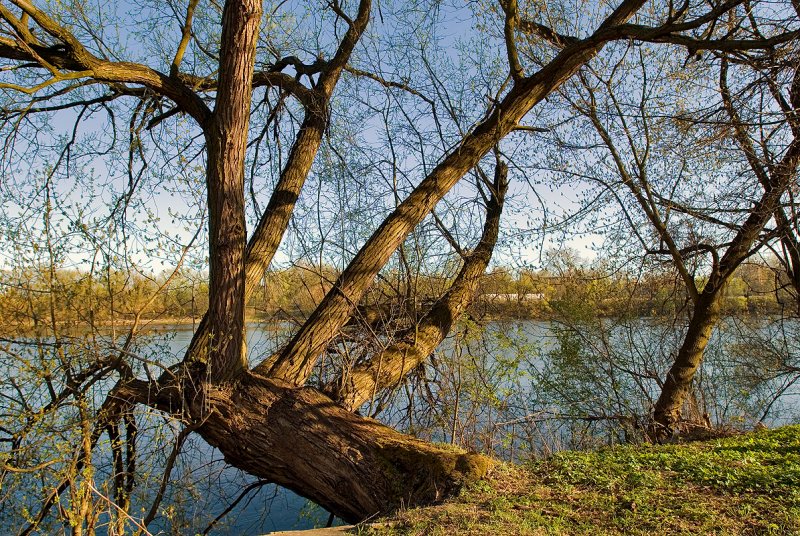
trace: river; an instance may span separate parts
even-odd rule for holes
[[[658,391],[659,374],[664,370],[679,342],[681,331],[672,325],[644,319],[627,322],[595,321],[573,329],[537,321],[494,322],[481,326],[462,326],[439,350],[425,372],[390,399],[374,401],[368,405],[383,421],[435,441],[449,442],[512,460],[547,454],[565,448],[589,448],[635,438],[635,422],[624,421],[628,416],[646,413]],[[190,435],[177,459],[156,522],[149,527],[154,532],[257,535],[272,531],[324,527],[330,514],[289,491],[271,484],[257,485],[254,478],[226,465],[221,454],[197,436]],[[782,325],[775,332],[768,321],[753,329],[737,321],[716,332],[698,380],[700,409],[714,422],[748,427],[761,420],[772,426],[797,421],[800,396],[794,386],[799,374],[781,374],[774,357],[797,342],[797,324]],[[179,425],[156,412],[139,414],[138,467],[148,469],[136,487],[132,510],[132,517],[142,519],[152,502]],[[192,337],[192,326],[170,325],[152,328],[136,351],[164,363],[181,358]],[[248,325],[248,354],[254,362],[270,352],[286,337],[286,326]],[[12,497],[35,512],[37,498],[16,493]],[[0,519],[0,528],[14,533],[21,519]],[[107,465],[101,448],[94,463],[100,474]],[[208,529],[213,520],[227,511],[222,520]]]

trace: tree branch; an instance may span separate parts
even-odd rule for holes
[[[509,169],[505,163],[499,163],[496,168],[492,196],[487,206],[485,223],[481,238],[473,252],[466,256],[461,270],[448,290],[421,319],[419,323],[400,336],[399,340],[371,358],[369,362],[358,366],[348,373],[343,373],[337,381],[328,388],[333,398],[349,409],[354,410],[382,390],[395,385],[428,357],[448,334],[453,325],[471,303],[480,280],[491,258],[498,236],[500,218],[508,185],[507,174]]]
[[[270,373],[272,377],[298,385],[307,379],[319,355],[340,330],[374,278],[408,234],[433,208],[442,198],[498,141],[507,135],[532,108],[577,71],[582,65],[597,54],[608,41],[609,30],[629,19],[643,4],[645,0],[626,0],[610,15],[592,36],[562,50],[551,62],[534,74],[518,82],[492,110],[485,119],[472,130],[383,222],[340,276],[332,289],[286,347],[260,365],[262,371],[266,363],[273,363]]]
[[[201,98],[177,79],[165,75],[143,65],[130,62],[113,62],[100,59],[92,54],[66,29],[26,0],[14,0],[15,4],[34,20],[36,24],[60,43],[52,46],[44,46],[37,41],[19,41],[15,43],[8,40],[0,41],[0,56],[13,60],[32,62],[46,68],[56,77],[61,76],[74,78],[85,77],[108,83],[128,83],[144,85],[158,94],[172,99],[180,108],[191,116],[202,126],[210,116],[210,111]],[[7,11],[0,11],[0,17],[13,27],[19,27],[20,22]],[[73,71],[68,75],[64,73],[58,75],[53,70]],[[28,32],[27,39],[34,39],[33,35]]]

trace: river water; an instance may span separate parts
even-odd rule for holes
[[[424,374],[388,401],[374,400],[364,412],[381,408],[379,418],[392,425],[435,441],[448,442],[514,460],[568,448],[588,448],[630,438],[616,416],[646,413],[658,391],[659,376],[679,343],[681,331],[672,326],[637,318],[632,324],[599,323],[576,330],[536,321],[500,322],[460,329],[442,345]],[[329,513],[285,489],[269,484],[257,486],[254,478],[226,465],[221,454],[196,436],[190,434],[177,460],[156,522],[149,527],[155,533],[174,534],[199,533],[256,535],[272,531],[319,527],[327,524]],[[713,422],[738,423],[745,428],[762,419],[772,426],[797,421],[800,395],[794,385],[798,375],[780,375],[770,348],[776,355],[795,344],[799,334],[795,324],[783,325],[773,334],[768,322],[753,330],[737,324],[717,331],[697,382],[701,387],[701,403]],[[155,413],[139,415],[139,466],[151,469],[137,485],[131,514],[141,519],[151,504],[172,443],[181,427]],[[181,358],[192,337],[192,326],[178,325],[153,328],[137,351],[165,363]],[[287,326],[248,325],[248,352],[254,362],[273,350],[287,337]],[[21,519],[0,519],[0,530],[15,532]],[[15,492],[14,499],[36,508],[38,499]],[[100,451],[95,462],[101,477],[109,455]],[[778,372],[760,375],[756,373],[771,366]],[[220,522],[208,529],[214,519],[228,511]]]

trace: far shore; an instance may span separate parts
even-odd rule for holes
[[[193,329],[200,324],[202,317],[155,317],[153,318],[143,318],[139,320],[139,330],[159,329],[167,327],[179,327],[183,329]],[[119,319],[114,321],[108,320],[99,320],[92,323],[85,321],[64,321],[60,323],[59,329],[88,329],[92,327],[103,330],[114,328],[121,329],[130,329],[133,325],[132,319]],[[0,328],[0,333],[15,333],[35,331],[36,327],[33,321],[13,323],[10,327],[8,324]],[[254,323],[264,321],[263,317],[247,315],[246,323]],[[41,323],[39,327],[44,330],[50,330],[50,325]]]
[[[468,313],[469,318],[481,322],[548,321],[552,320],[553,314],[545,308],[505,307],[486,307],[486,304],[474,304]],[[282,311],[268,312],[260,311],[255,312],[249,311],[245,318],[247,324],[262,324],[266,326],[287,323],[302,324],[312,311]],[[202,320],[202,316],[165,316],[141,318],[139,322],[139,330],[164,329],[170,327],[183,329],[196,329]],[[118,329],[127,330],[133,326],[133,318],[121,315],[115,320],[102,319],[92,322],[81,320],[68,320],[60,321],[58,327],[59,331],[75,329],[86,330],[93,328],[99,330]],[[35,333],[37,327],[32,320],[17,321],[11,320],[0,325],[0,335]],[[744,314],[750,316],[771,316],[775,312],[768,310],[745,310],[723,312],[731,315]],[[49,323],[39,322],[40,333],[52,333]],[[654,311],[642,311],[641,318],[657,317],[658,313]],[[614,317],[614,312],[598,311],[597,316],[601,318]]]

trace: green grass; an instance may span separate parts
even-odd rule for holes
[[[361,529],[361,533],[380,535],[422,535],[619,534],[800,534],[800,426],[792,426],[709,441],[661,446],[627,446],[604,449],[596,452],[567,452],[523,466],[498,465],[487,480],[465,489],[457,499],[437,506],[404,511],[380,528]]]

